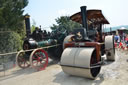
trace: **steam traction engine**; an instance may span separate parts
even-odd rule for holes
[[[54,59],[58,59],[59,60],[61,55],[63,51],[62,45],[63,41],[66,36],[66,31],[56,30],[51,33],[48,33],[44,30],[43,32],[40,28],[36,28],[34,32],[32,33],[31,34],[30,26],[30,22],[29,15],[26,15],[25,17],[26,33],[26,37],[23,44],[23,50],[19,51],[16,57],[16,61],[18,66],[22,68],[26,68],[30,66],[33,66],[31,67],[38,69],[36,70],[41,70],[45,69],[48,64],[48,56],[49,56]]]
[[[110,24],[109,23],[103,15],[101,10],[86,10],[86,6],[82,6],[81,8],[81,12],[79,12],[75,14],[70,17],[72,21],[74,21],[82,24],[83,26],[83,28],[81,28],[75,29],[72,35],[67,36],[64,40],[63,46],[64,50],[62,54],[60,63],[63,71],[68,74],[73,75],[85,77],[93,79],[99,74],[101,68],[102,62],[101,56],[105,54],[106,54],[108,60],[114,61],[115,59],[115,55],[114,40],[112,35],[105,36],[102,31],[102,25],[106,24]]]

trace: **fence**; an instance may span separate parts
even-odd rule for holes
[[[19,52],[12,52],[8,53],[0,54],[0,76],[4,76],[6,75],[6,71],[10,69],[15,67],[16,65],[16,54]],[[45,49],[47,49],[53,47],[61,45],[59,44],[50,46],[44,47],[42,47],[41,49]],[[24,50],[24,52],[32,51],[35,50],[35,49],[28,49],[30,50]],[[40,48],[35,48],[39,50]],[[2,74],[3,74],[4,75],[2,75]]]

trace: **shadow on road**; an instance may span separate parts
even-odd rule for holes
[[[0,81],[8,79],[19,76],[26,75],[36,72],[38,72],[36,70],[31,68],[21,69],[16,67],[16,68],[5,71],[5,75],[1,77],[0,76]]]
[[[98,75],[98,77],[94,80],[89,79],[81,77],[74,76],[68,75],[63,72],[61,72],[56,75],[55,76],[55,80],[54,78],[53,82],[58,83],[61,85],[98,85],[103,81],[104,81],[103,75],[102,74]]]

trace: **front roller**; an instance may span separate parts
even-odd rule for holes
[[[30,58],[29,62],[30,60],[30,65],[34,68],[40,71],[41,70],[43,70],[47,67],[48,63],[48,54],[46,53],[47,52],[42,49],[36,49],[31,53]]]
[[[115,61],[115,51],[114,40],[114,36],[113,35],[109,35],[105,37],[105,47],[107,60],[114,61]]]
[[[101,65],[99,63],[100,61],[97,61],[96,58],[96,49],[92,47],[93,48],[85,47],[87,48],[83,47],[85,48],[66,48],[63,52],[62,56],[61,57],[61,61],[60,63],[63,71],[68,74],[73,75],[84,77],[92,79],[95,79],[99,73],[101,68]],[[101,61],[101,56],[100,55],[100,59]]]

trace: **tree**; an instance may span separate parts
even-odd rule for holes
[[[0,43],[0,53],[3,53],[16,51],[21,49],[21,45],[20,44],[22,43],[21,38],[16,32],[2,32],[4,33],[0,33],[0,38],[1,36]]]
[[[22,37],[18,36],[20,35],[15,32],[1,32],[0,35],[0,54],[5,53],[11,52],[15,52],[21,50],[22,47],[21,44],[22,43],[21,38]],[[3,62],[4,63],[11,61],[15,61],[15,58],[16,54],[12,54],[10,55],[6,55],[6,57],[4,58],[4,62],[3,61],[2,59],[0,59],[0,63],[2,63]]]
[[[71,20],[70,20],[69,16],[62,16],[59,18],[55,19],[55,20],[57,23],[57,25],[53,24],[53,26],[51,26],[52,31],[53,30],[57,29],[61,30],[65,30],[65,28],[68,32],[72,32],[73,30],[74,29],[82,27],[81,24],[75,22]]]
[[[36,27],[36,22],[33,18],[32,20],[33,22],[31,28],[31,32],[32,34],[35,29]]]
[[[0,0],[0,31],[13,31],[17,32],[23,39],[25,36],[25,30],[24,21],[24,17],[23,15],[24,9],[28,4],[28,0]]]
[[[0,53],[4,53],[9,52],[20,50],[22,46],[21,47],[22,43],[22,39],[25,35],[24,17],[23,15],[24,9],[27,5],[28,4],[28,0],[0,0],[0,44],[1,50],[0,48]]]
[[[24,18],[23,15],[24,10],[23,9],[27,6],[28,2],[28,0],[0,0],[0,30],[7,30],[20,31],[18,30],[23,29],[24,26],[23,21]]]

